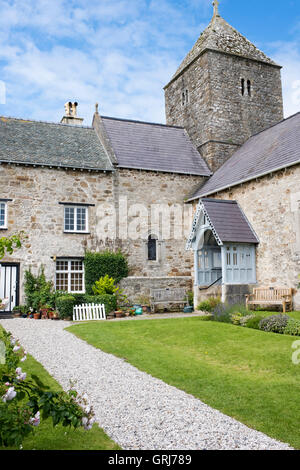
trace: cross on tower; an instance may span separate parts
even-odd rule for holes
[[[214,16],[218,16],[219,15],[219,11],[218,9],[219,5],[219,1],[218,0],[214,0],[213,2],[214,10]]]

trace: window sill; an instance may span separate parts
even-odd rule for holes
[[[90,235],[90,232],[77,232],[67,231],[62,232],[65,234],[78,235]]]

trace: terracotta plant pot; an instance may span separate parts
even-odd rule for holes
[[[123,312],[121,311],[117,311],[115,312],[116,318],[121,318],[123,316]]]
[[[36,320],[40,319],[40,315],[41,317],[40,313],[34,313],[33,316],[35,320],[36,318]]]

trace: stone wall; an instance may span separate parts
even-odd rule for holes
[[[0,168],[1,198],[13,199],[8,204],[8,230],[0,230],[1,236],[6,236],[14,232],[23,230],[28,237],[21,250],[16,250],[12,256],[6,256],[2,262],[20,262],[21,297],[19,301],[24,302],[23,286],[24,282],[24,273],[30,266],[35,274],[43,264],[47,279],[55,281],[55,263],[50,257],[77,257],[84,256],[85,250],[92,247],[92,239],[96,237],[97,219],[97,206],[105,201],[113,201],[113,188],[111,174],[60,170],[45,168],[39,168],[2,164]],[[89,207],[89,225],[90,235],[64,233],[64,207],[58,202],[67,202],[95,204],[95,207]]]
[[[125,170],[119,170],[116,176],[115,189],[119,196],[115,200],[123,201],[119,214],[118,227],[120,238],[129,231],[132,224],[140,224],[136,240],[128,239],[120,239],[120,246],[125,253],[127,253],[132,276],[166,277],[173,276],[190,276],[192,261],[191,254],[185,250],[186,239],[190,229],[193,215],[191,206],[184,203],[185,199],[196,189],[203,179],[197,176],[180,175],[147,171]],[[153,234],[158,236],[158,261],[147,261],[147,245],[148,235]],[[159,225],[155,223],[155,217],[151,216],[151,211],[158,205],[167,210],[167,217],[163,211]],[[126,210],[129,215],[128,220],[123,216]],[[169,221],[170,223],[170,232],[168,233]],[[142,224],[138,223],[142,220]]]
[[[12,256],[6,256],[2,261],[20,263],[21,294],[20,301],[24,303],[24,273],[30,266],[35,274],[43,264],[47,279],[55,281],[55,263],[52,257],[83,257],[86,250],[97,251],[120,248],[128,257],[131,275],[157,279],[150,284],[160,288],[162,276],[167,286],[170,277],[179,278],[186,275],[190,280],[192,261],[191,253],[185,251],[185,243],[192,219],[191,206],[184,204],[184,200],[201,183],[201,177],[132,170],[121,170],[112,174],[30,167],[2,164],[0,168],[0,179],[2,183],[2,198],[13,199],[8,204],[8,230],[1,230],[4,236],[23,229],[28,237],[21,250],[16,250]],[[164,208],[170,209],[170,237],[164,237],[157,226],[152,230],[150,225],[139,233],[137,239],[129,239],[125,227],[139,220],[134,210],[139,207],[147,211],[146,223],[150,223],[151,207],[156,204],[162,204]],[[89,218],[89,234],[74,234],[64,233],[63,219],[64,207],[60,202],[94,204],[88,208]],[[148,233],[158,233],[158,261],[148,261],[147,245]],[[107,236],[102,236],[103,221],[106,213],[111,214],[116,208],[117,214],[114,228],[108,230]],[[168,225],[168,218],[163,214],[163,227]],[[178,212],[172,212],[172,205],[177,204]],[[182,235],[174,239],[175,230]],[[176,283],[173,279],[171,285]]]
[[[300,164],[283,171],[244,184],[209,197],[214,197],[224,199],[237,200],[242,208],[259,238],[260,242],[257,249],[257,280],[259,286],[283,286],[297,288],[299,281],[298,276],[300,272],[300,237],[296,235],[300,233]],[[295,308],[300,309],[299,290],[295,296]]]
[[[182,288],[187,292],[192,291],[192,280],[191,276],[177,276],[173,277],[129,277],[121,281],[121,288],[123,288],[124,292],[132,303],[140,303],[140,296],[151,298],[151,289],[165,289]],[[181,309],[175,303],[173,306],[173,310],[177,311]],[[170,304],[166,303],[167,304],[161,306],[162,309],[172,307]]]
[[[171,125],[179,125],[185,127],[192,140],[210,167],[214,171],[218,168],[231,156],[238,146],[242,144],[252,135],[278,122],[283,119],[283,107],[280,69],[269,64],[215,51],[206,51],[187,67],[184,72],[168,85],[165,90],[166,112],[167,123]],[[187,89],[189,93],[189,103],[182,106],[182,92]],[[241,90],[241,79],[245,79],[245,92],[243,97]],[[247,93],[247,80],[251,80],[251,97]]]

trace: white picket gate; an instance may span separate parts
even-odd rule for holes
[[[73,309],[73,321],[78,321],[99,320],[106,320],[106,317],[105,308],[104,304],[100,305],[101,304],[84,304],[76,306]]]

